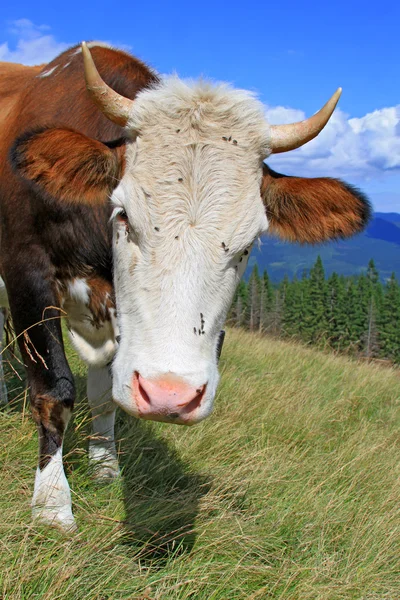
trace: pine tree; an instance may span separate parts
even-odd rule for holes
[[[359,341],[358,344],[358,351],[364,354],[365,348],[365,343],[368,338],[370,303],[372,295],[371,281],[364,275],[360,275],[357,282],[357,297],[358,299],[356,321],[355,327],[357,331]]]
[[[379,323],[379,340],[381,347],[381,352],[384,357],[392,359],[396,362],[400,362],[400,287],[393,272],[393,274],[387,284],[383,300]]]
[[[305,341],[315,343],[327,336],[328,329],[327,320],[327,300],[325,275],[321,257],[318,256],[316,262],[310,271],[310,276],[308,284],[308,293],[307,304],[305,304],[303,332],[303,337]]]
[[[282,322],[283,306],[282,291],[279,287],[275,292],[273,301],[269,315],[269,321],[268,332],[272,335],[277,336],[281,335],[282,331]]]
[[[379,278],[379,274],[375,266],[373,259],[370,259],[365,278],[360,278],[359,287],[360,302],[362,305],[364,313],[364,324],[363,331],[361,335],[361,351],[364,356],[371,358],[379,355],[379,345],[377,323],[379,316],[380,309],[382,305],[382,287]]]
[[[346,302],[346,333],[344,339],[344,348],[354,353],[358,350],[362,329],[359,325],[360,319],[360,313],[358,303],[358,291],[356,282],[354,278],[349,278],[347,283]]]
[[[254,331],[259,328],[260,310],[260,280],[257,263],[255,264],[249,279],[248,290],[248,303],[247,310],[248,316],[247,321],[248,327],[250,331]]]
[[[340,350],[344,348],[345,342],[347,335],[347,322],[346,289],[345,281],[344,277],[340,277],[334,272],[329,279],[327,285],[327,309],[328,331],[329,344],[335,349]]]
[[[232,305],[230,312],[229,318],[231,323],[238,327],[245,325],[245,319],[248,297],[248,287],[245,281],[241,280],[237,288]]]
[[[284,335],[300,337],[302,329],[302,323],[304,314],[303,297],[302,284],[295,277],[291,284],[287,286],[283,308],[282,327]]]
[[[266,270],[265,269],[263,275],[260,281],[260,297],[259,320],[259,329],[260,333],[264,331],[268,331],[270,318],[270,314],[273,301],[273,288]]]
[[[373,259],[370,259],[370,260],[368,264],[367,272],[366,276],[370,283],[374,286],[379,282],[379,274],[377,270]]]
[[[376,309],[374,297],[371,295],[369,302],[368,312],[367,329],[363,336],[362,340],[363,344],[363,353],[366,358],[372,358],[378,356],[380,348],[379,345],[377,324],[376,321]]]

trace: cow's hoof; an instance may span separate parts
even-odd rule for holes
[[[118,461],[114,455],[107,449],[96,446],[89,446],[89,463],[93,471],[93,476],[97,481],[104,482],[108,482],[119,477],[120,473]]]
[[[100,482],[108,482],[114,480],[120,476],[120,472],[118,462],[112,463],[109,461],[105,463],[92,463],[93,475],[94,479]]]
[[[43,507],[32,507],[32,515],[34,523],[42,524],[57,529],[63,533],[69,535],[75,533],[77,530],[77,526],[70,506],[63,507],[53,507],[49,508]]]

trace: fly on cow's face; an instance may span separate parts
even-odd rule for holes
[[[222,242],[222,247],[226,253],[229,252],[229,248],[227,247],[226,246],[225,242]]]

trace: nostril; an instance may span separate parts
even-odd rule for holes
[[[140,374],[136,371],[135,370],[134,378],[139,394],[140,395],[142,400],[150,406],[151,405],[151,401],[150,397],[148,393],[144,387],[141,382],[141,378]]]
[[[206,386],[207,385],[203,385],[202,387],[196,389],[196,394],[194,398],[187,400],[179,404],[177,404],[177,407],[182,408],[180,407],[184,408],[186,407],[193,402],[197,402],[200,398],[200,402],[202,398],[203,397]]]
[[[196,389],[197,395],[190,401],[182,407],[182,413],[187,414],[193,411],[199,407],[204,396],[206,388],[206,384],[200,388]]]
[[[151,402],[150,398],[148,394],[141,384],[139,382],[139,391],[143,400],[145,400],[150,406]]]

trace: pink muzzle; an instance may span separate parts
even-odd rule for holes
[[[136,371],[133,377],[133,389],[134,401],[137,407],[139,417],[149,420],[161,421],[190,424],[190,422],[195,420],[196,413],[201,404],[206,388],[206,384],[196,387],[191,386],[177,376],[170,374],[164,376],[156,379],[145,379]]]

